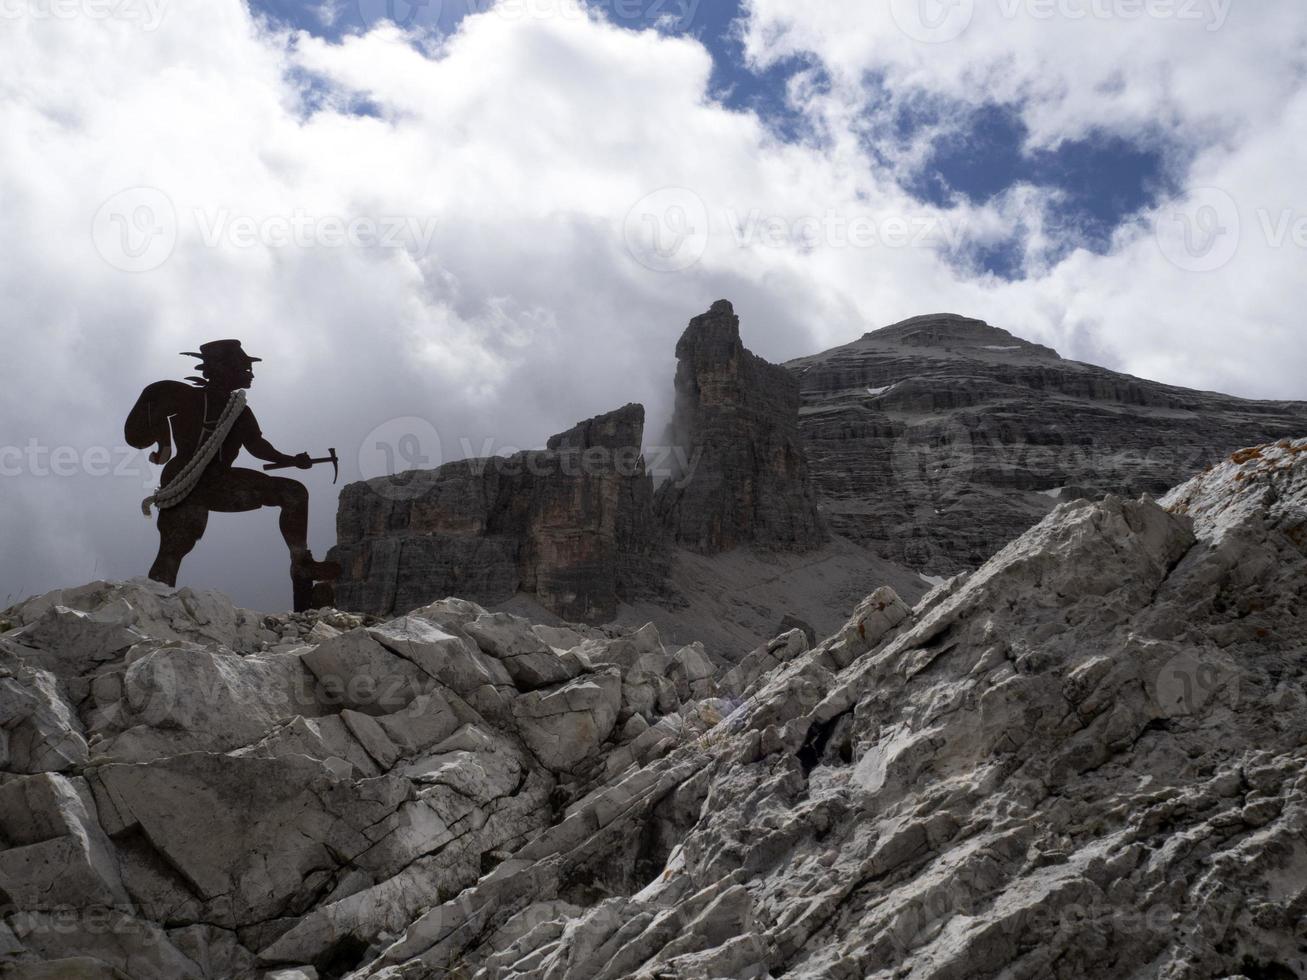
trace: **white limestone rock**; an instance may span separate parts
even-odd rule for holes
[[[808,651],[796,640],[770,644],[724,685],[746,697],[697,738],[661,720],[609,755],[608,778],[493,875],[418,921],[361,976],[457,969],[486,980],[626,976],[770,976],[941,980],[976,975],[1031,977],[1305,975],[1299,936],[1307,901],[1307,658],[1301,642],[1301,581],[1307,581],[1303,463],[1286,452],[1240,481],[1211,475],[1167,503],[1194,516],[1194,525],[1147,500],[1066,503],[976,573],[953,581],[912,612],[886,593],[870,596],[842,631]],[[665,725],[669,749],[642,761],[630,750]],[[539,909],[539,921],[525,930],[519,920]]]
[[[622,702],[622,683],[620,671],[614,667],[585,675],[547,691],[534,690],[514,701],[513,711],[522,737],[531,750],[547,768],[555,772],[567,772],[596,751],[613,731]]]
[[[14,658],[6,658],[0,648],[0,663],[9,663],[0,672],[0,771],[29,774],[77,770],[88,761],[88,748],[83,725],[65,698],[55,675]]]
[[[542,630],[452,599],[381,625],[334,613],[264,618],[140,583],[99,583],[24,603],[0,646],[0,722],[10,761],[0,779],[0,951],[15,976],[261,978],[272,975],[528,980],[725,977],[944,980],[981,975],[1029,978],[1307,976],[1301,941],[1307,894],[1307,650],[1302,641],[1307,555],[1307,440],[1243,452],[1163,499],[1065,502],[975,573],[948,581],[912,610],[887,589],[869,594],[841,629],[812,647],[798,630],[761,647],[721,678],[695,645],[669,651],[651,626],[621,637]]]
[[[621,637],[609,639],[589,639],[576,648],[585,654],[596,665],[611,664],[618,666],[624,675],[632,671],[640,671],[646,674],[663,676],[667,673],[671,659],[654,624],[649,623]]]
[[[700,700],[714,696],[716,689],[713,679],[716,673],[716,669],[701,643],[696,642],[682,647],[673,655],[668,674],[674,685],[680,701]]]
[[[503,664],[516,685],[527,690],[540,689],[572,679],[582,669],[576,660],[562,657],[535,633],[527,620],[505,613],[484,613],[463,627],[483,651]]]

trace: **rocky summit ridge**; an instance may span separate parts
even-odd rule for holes
[[[386,621],[335,612],[263,617],[234,608],[222,596],[142,582],[96,583],[30,600],[4,613],[0,643],[0,899],[0,955],[17,977],[479,978],[483,980],[768,977],[896,980],[1307,977],[1307,603],[1307,439],[1242,451],[1162,497],[1065,501],[983,565],[943,584],[912,608],[886,587],[868,594],[842,628],[813,645],[798,628],[760,646],[723,673],[693,645],[670,647],[653,627],[624,631],[541,625],[449,598]]]
[[[1079,497],[1156,495],[1240,448],[1307,432],[1307,403],[1250,400],[1165,385],[1064,358],[1055,351],[980,320],[951,314],[920,316],[865,334],[855,342],[785,364],[802,387],[801,430],[806,458],[822,513],[832,532],[862,545],[887,560],[937,578],[977,568],[1010,540],[1038,522],[1059,503]]]

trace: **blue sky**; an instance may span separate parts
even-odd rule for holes
[[[1076,246],[1101,254],[1107,251],[1117,226],[1177,189],[1176,176],[1169,170],[1168,147],[1099,132],[1082,139],[1065,141],[1055,149],[1028,149],[1029,131],[1015,107],[989,103],[967,112],[962,126],[952,127],[935,141],[923,167],[908,176],[905,188],[919,200],[943,207],[959,196],[976,205],[984,205],[1019,183],[1057,192],[1044,216],[1058,244],[1048,259],[1054,262]],[[1009,279],[1022,275],[1022,229],[1014,229],[1013,237],[976,250],[973,257],[983,269]],[[927,113],[923,118],[909,118],[901,123],[908,131],[933,121]]]
[[[911,141],[923,128],[935,127],[930,150],[920,166],[901,176],[903,188],[919,202],[944,207],[959,199],[981,207],[1020,183],[1055,193],[1043,219],[1057,244],[1042,260],[1055,262],[1076,247],[1100,254],[1108,250],[1115,229],[1177,188],[1174,153],[1161,141],[1142,142],[1103,132],[1064,142],[1055,149],[1027,149],[1028,132],[1018,105],[990,102],[957,111],[957,107],[915,103],[895,108],[892,126],[874,131],[871,139],[890,144]],[[788,142],[821,138],[787,98],[787,84],[797,71],[815,70],[814,59],[793,55],[763,67],[748,65],[740,35],[741,0],[598,0],[592,4],[606,12],[611,22],[633,30],[655,29],[669,33],[689,33],[701,41],[713,56],[712,93],[724,106],[757,114],[777,137]],[[398,22],[435,33],[452,33],[468,12],[486,8],[488,0],[343,0],[334,16],[324,16],[324,5],[303,0],[251,0],[252,9],[275,20],[331,40],[363,30],[391,11]],[[966,271],[1014,280],[1025,276],[1025,240],[1028,229],[1017,225],[1006,237],[982,242],[966,240],[951,258]],[[367,103],[359,103],[358,112],[368,112]]]

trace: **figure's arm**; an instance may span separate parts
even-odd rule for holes
[[[252,413],[247,409],[248,419],[242,441],[243,448],[256,458],[267,462],[305,469],[311,468],[310,456],[307,451],[293,456],[280,452],[263,436]]]
[[[306,451],[293,456],[282,453],[270,444],[266,438],[260,436],[244,443],[244,448],[257,458],[268,462],[285,465],[292,465],[298,468],[305,469],[311,468],[310,457]]]

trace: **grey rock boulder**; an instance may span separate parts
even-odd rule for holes
[[[622,680],[620,670],[608,668],[595,673],[584,675],[547,691],[534,690],[518,698],[513,705],[513,712],[524,741],[545,766],[555,772],[567,772],[596,751],[613,731],[622,702]]]

